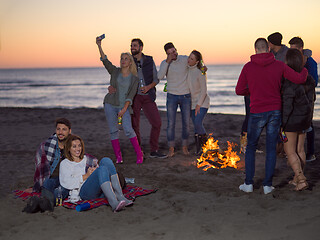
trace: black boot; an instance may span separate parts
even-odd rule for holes
[[[200,136],[197,134],[195,134],[195,140],[196,150],[195,155],[199,156],[201,153],[201,149]]]
[[[199,155],[203,154],[202,153],[202,147],[206,144],[207,140],[207,135],[205,134],[201,134],[203,135],[199,135],[199,139],[200,151]]]
[[[42,188],[41,192],[41,196],[39,201],[39,205],[41,212],[50,211],[52,212],[54,210],[55,202],[55,198],[53,193],[45,188]]]
[[[22,212],[31,213],[35,213],[39,211],[40,211],[40,205],[39,207],[40,198],[37,196],[33,196],[28,199],[27,205],[22,211]]]
[[[42,212],[48,211],[52,212],[54,209],[53,205],[52,204],[48,198],[44,197],[40,197],[39,205],[41,213]]]

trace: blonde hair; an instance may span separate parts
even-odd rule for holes
[[[123,52],[125,53],[121,53],[120,60],[123,55],[127,55],[129,57],[131,64],[129,68],[130,72],[135,76],[138,76],[137,71],[137,70],[134,60],[132,56],[129,52]]]

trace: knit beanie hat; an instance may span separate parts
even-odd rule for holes
[[[268,36],[268,41],[277,46],[281,46],[282,37],[281,33],[277,32],[274,33]]]
[[[164,45],[164,50],[166,51],[171,48],[175,48],[172,42],[169,42]]]

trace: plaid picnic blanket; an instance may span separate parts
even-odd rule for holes
[[[136,197],[143,196],[153,193],[157,191],[157,189],[152,189],[150,190],[135,186],[128,185],[123,189],[123,193],[125,197],[131,200],[135,200]],[[84,203],[89,203],[90,205],[90,209],[96,208],[102,205],[108,205],[108,202],[106,198],[96,198],[98,199],[86,200],[82,200],[77,202],[76,204],[66,201],[68,199],[63,200],[62,206],[63,206],[70,209],[75,209],[77,205]],[[20,190],[13,191],[14,196],[23,200],[27,200],[29,198],[33,196],[40,196],[40,193],[34,192],[30,193]]]

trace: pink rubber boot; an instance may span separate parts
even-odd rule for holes
[[[119,139],[113,139],[115,140],[111,140],[112,146],[117,160],[116,163],[119,164],[119,163],[123,163],[123,162],[120,146]]]
[[[137,139],[137,137],[132,137],[134,138],[130,138],[130,140],[133,146],[137,156],[137,162],[135,163],[139,164],[142,164],[143,162],[143,156],[139,143]]]

